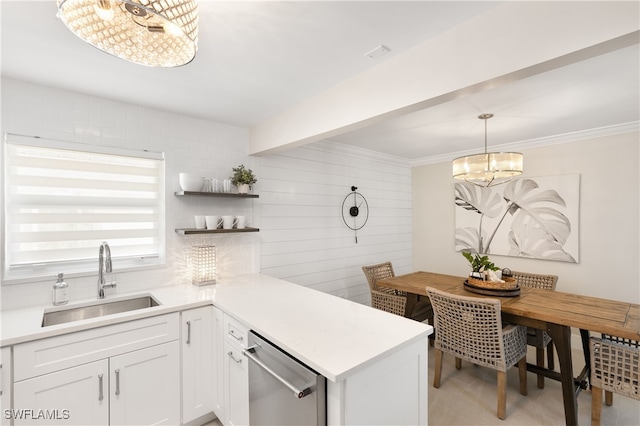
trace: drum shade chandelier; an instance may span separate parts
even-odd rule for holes
[[[478,118],[484,120],[485,124],[485,136],[484,153],[456,158],[453,161],[453,178],[467,181],[482,187],[487,187],[505,183],[523,172],[523,156],[521,153],[509,152],[487,152],[487,120],[494,116],[490,113],[478,115]]]
[[[88,43],[107,53],[134,63],[154,67],[174,67],[183,65],[192,61],[197,51],[198,33],[198,9],[196,0],[57,0],[58,15],[69,29],[79,37]]]

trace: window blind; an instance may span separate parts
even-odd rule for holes
[[[164,167],[162,154],[89,146],[8,134],[5,141],[5,278],[29,276],[46,273],[91,271],[97,268],[98,249],[102,241],[108,241],[116,269],[119,261],[121,267],[163,262],[164,250]]]

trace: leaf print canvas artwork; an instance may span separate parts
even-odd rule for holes
[[[456,251],[468,251],[473,253],[502,255],[579,263],[579,205],[580,175],[561,175],[559,176],[515,179],[504,185],[486,188],[477,186],[468,182],[455,182],[455,213],[456,217],[455,246]]]

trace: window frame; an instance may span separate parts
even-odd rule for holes
[[[157,243],[152,244],[158,252],[144,257],[142,253],[119,257],[112,244],[113,266],[114,272],[135,271],[165,267],[166,261],[166,220],[165,171],[166,165],[164,153],[144,150],[137,150],[54,140],[53,139],[5,133],[3,140],[2,183],[2,222],[2,239],[0,246],[2,285],[8,285],[39,281],[45,278],[55,277],[60,271],[67,277],[79,277],[96,275],[99,244],[95,245],[95,259],[71,259],[67,261],[58,261],[41,264],[37,262],[24,265],[9,265],[11,239],[9,230],[12,225],[8,211],[7,201],[11,198],[7,192],[12,181],[8,167],[8,158],[10,145],[15,145],[72,151],[76,152],[157,161],[157,174],[153,183],[155,187],[154,210],[153,216],[157,221],[157,229],[154,229],[154,238]],[[96,204],[103,208],[108,203]]]

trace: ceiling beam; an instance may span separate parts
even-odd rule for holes
[[[326,91],[252,128],[250,132],[250,154],[262,155],[329,138],[385,120],[422,109],[566,65],[638,42],[640,23],[638,19],[639,7],[638,2],[507,2],[432,39]]]

